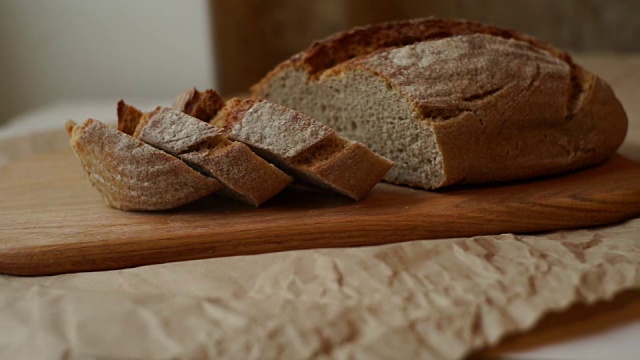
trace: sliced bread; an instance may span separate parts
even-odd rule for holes
[[[107,204],[114,208],[131,211],[164,210],[178,207],[213,193],[221,189],[223,185],[216,180],[202,175],[178,159],[143,142],[93,119],[88,119],[84,124],[78,125],[72,121],[67,122],[66,127],[70,137],[70,144],[86,172],[93,187],[97,189]]]
[[[144,142],[169,153],[184,161],[201,172],[218,180],[223,184],[232,196],[254,206],[258,206],[281,191],[292,181],[291,177],[255,154],[243,143],[228,140],[219,129],[207,123],[175,110],[159,107],[146,117],[141,116],[133,135]]]
[[[333,128],[342,135],[365,144],[379,154],[397,163],[384,178],[391,182],[429,188],[436,188],[452,184],[511,180],[558,173],[596,164],[612,155],[624,139],[627,127],[625,112],[609,86],[601,79],[574,63],[569,55],[527,35],[478,23],[457,20],[417,19],[368,26],[337,34],[319,42],[281,64],[251,89],[254,95],[299,111]]]
[[[300,113],[267,101],[235,98],[228,101],[211,122],[215,126],[221,128],[224,134],[231,139],[247,144],[259,155],[280,167],[299,181],[335,191],[356,200],[363,198],[380,180],[394,164],[374,153],[364,145],[340,137],[330,128]]]

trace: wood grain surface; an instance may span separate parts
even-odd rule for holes
[[[380,183],[365,200],[355,203],[347,199],[301,187],[291,187],[258,209],[213,196],[173,211],[150,213],[130,213],[108,208],[90,185],[77,160],[69,150],[14,159],[0,169],[0,273],[19,275],[40,275],[113,269],[184,260],[311,248],[373,245],[411,240],[469,236],[509,232],[526,233],[607,224],[624,220],[640,214],[640,165],[618,156],[597,167],[562,176],[490,186],[463,187],[436,192],[430,192]]]
[[[535,355],[521,354],[522,352],[533,351],[541,347],[557,345],[590,337],[627,325],[631,325],[636,322],[640,322],[640,289],[622,291],[612,299],[593,304],[577,303],[561,312],[548,314],[532,329],[526,332],[509,336],[496,345],[487,349],[482,350],[470,356],[467,360],[496,359],[536,359]],[[616,358],[616,352],[612,349],[611,359]],[[592,358],[597,358],[598,354],[594,354]],[[542,358],[549,359],[548,355]]]

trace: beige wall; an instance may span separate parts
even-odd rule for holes
[[[169,98],[189,86],[214,87],[212,44],[210,38],[208,3],[204,0],[0,0],[0,122],[20,112],[47,102],[59,100],[90,98]]]

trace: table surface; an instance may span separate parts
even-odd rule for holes
[[[560,314],[547,316],[529,334],[510,336],[498,346],[475,355],[479,357],[499,357],[530,359],[595,359],[609,357],[613,352],[617,358],[636,358],[640,352],[640,345],[636,342],[640,337],[640,291],[628,291],[617,296],[613,302],[594,305],[590,307],[578,305]],[[637,95],[640,90],[640,55],[604,55],[578,55],[575,60],[586,68],[594,71],[611,84],[624,106],[630,119],[628,136],[619,152],[627,157],[640,162],[640,103]],[[75,101],[50,104],[12,119],[0,129],[0,141],[11,144],[10,139],[59,127],[68,118],[80,120],[91,116],[111,123],[115,120],[115,100],[97,101]],[[105,272],[92,274],[91,280],[71,276],[34,278],[18,278],[0,277],[0,281],[26,286],[54,288],[64,292],[66,288],[70,291],[110,288],[132,293],[131,285],[118,273]],[[161,266],[154,269],[152,265],[146,272],[155,276],[145,276],[144,282],[158,281],[166,284],[155,284],[148,289],[158,290],[181,281]],[[168,103],[167,98],[159,101],[145,100],[131,101],[144,109],[149,109],[160,103]],[[583,316],[587,311],[590,315],[588,322]],[[0,331],[8,325],[0,324]],[[207,276],[197,273],[193,276]]]

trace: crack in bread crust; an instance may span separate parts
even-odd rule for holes
[[[362,27],[332,36],[324,40],[315,43],[298,57],[291,59],[293,63],[304,65],[309,71],[311,75],[330,68],[350,59],[370,54],[385,48],[400,47],[420,42],[431,41],[460,35],[483,34],[525,42],[558,58],[569,64],[573,63],[570,55],[555,48],[548,44],[534,38],[513,30],[504,29],[471,21],[432,19],[418,19],[384,23],[366,27]]]
[[[253,94],[260,94],[271,78],[288,67],[297,67],[305,69],[311,82],[318,80],[324,72],[332,69],[352,59],[365,57],[376,53],[382,50],[401,47],[421,42],[433,41],[451,37],[478,34],[483,34],[506,39],[511,39],[526,43],[559,59],[570,66],[570,76],[571,92],[566,105],[568,119],[578,112],[585,94],[588,88],[585,84],[585,79],[589,79],[590,74],[575,64],[569,54],[556,48],[545,42],[517,31],[464,20],[427,18],[388,22],[362,27],[357,27],[352,30],[335,34],[324,39],[313,43],[310,47],[277,66],[263,80],[251,87]]]
[[[118,130],[128,135],[133,135],[137,126],[141,119],[144,115],[144,113],[136,108],[124,102],[124,100],[120,100],[117,104]]]
[[[197,119],[207,122],[213,118],[224,105],[224,102],[221,96],[214,90],[209,89],[201,92],[194,88],[178,95],[174,101],[172,107],[174,110],[182,112]]]

